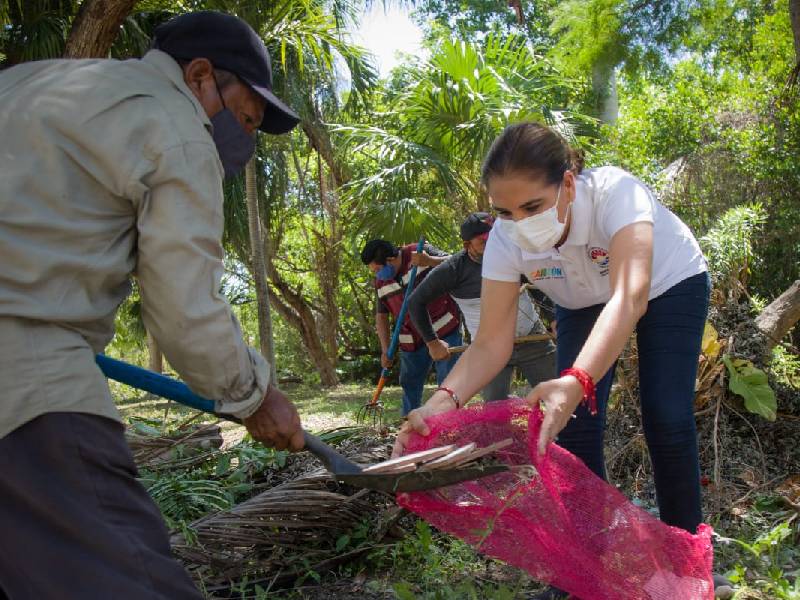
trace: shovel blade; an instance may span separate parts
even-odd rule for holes
[[[427,471],[415,471],[407,473],[389,474],[358,473],[354,474],[333,474],[336,480],[349,485],[390,493],[420,491],[434,489],[499,473],[508,471],[508,467],[504,465],[489,465],[460,468],[446,469]]]

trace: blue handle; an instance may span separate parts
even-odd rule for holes
[[[398,346],[400,332],[407,312],[408,302],[410,296],[413,291],[417,272],[417,265],[414,265],[411,270],[407,287],[405,291],[403,301],[394,329],[387,354],[388,360],[393,360],[395,354]],[[425,241],[424,236],[419,239],[417,247],[418,254],[423,251]],[[388,377],[391,371],[387,368],[382,368],[381,377]]]
[[[215,406],[213,401],[194,394],[186,384],[157,373],[99,354],[96,358],[96,362],[106,377],[131,386],[180,403],[195,409],[210,413],[217,414],[214,410]],[[229,415],[217,415],[228,419]]]

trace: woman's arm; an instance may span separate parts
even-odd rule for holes
[[[461,406],[485,386],[507,363],[512,352],[519,290],[519,283],[482,279],[480,323],[476,337],[457,362],[442,385],[453,390],[458,397]],[[430,432],[424,420],[433,415],[455,409],[454,399],[446,392],[437,390],[423,406],[410,412],[406,423],[402,426],[393,450],[393,456],[400,456],[412,430],[426,436]]]
[[[610,259],[609,267],[611,298],[601,312],[573,366],[585,371],[597,382],[614,363],[622,351],[637,323],[647,310],[652,268],[653,242],[653,224],[648,222],[638,222],[623,227],[612,238],[609,251]],[[539,439],[538,448],[540,455],[544,454],[547,446],[565,426],[583,396],[583,389],[575,377],[567,376],[538,384],[527,398],[530,404],[543,402],[546,412]]]

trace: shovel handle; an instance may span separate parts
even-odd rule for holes
[[[212,414],[219,418],[241,424],[241,420],[232,415],[219,413],[214,410],[214,402],[192,392],[186,384],[157,373],[102,355],[96,355],[96,362],[106,377],[131,386],[180,403],[195,409]],[[315,436],[304,430],[304,440],[306,448],[319,458],[332,473],[358,473],[361,469],[349,461]]]

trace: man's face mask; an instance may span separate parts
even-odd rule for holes
[[[212,137],[216,147],[223,166],[225,178],[233,177],[242,171],[255,152],[255,136],[248,133],[241,125],[234,115],[226,106],[222,95],[217,84],[217,89],[223,109],[210,118],[213,129]]]
[[[375,278],[385,280],[392,279],[395,277],[396,271],[395,267],[388,263],[376,272]]]

